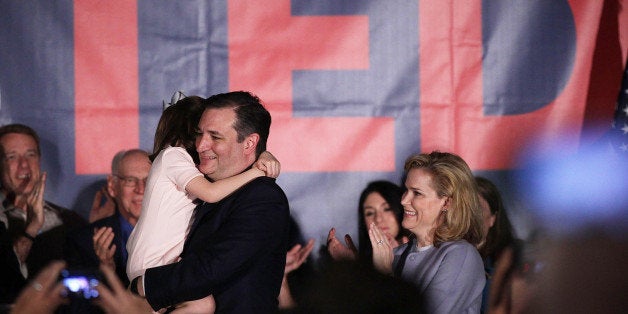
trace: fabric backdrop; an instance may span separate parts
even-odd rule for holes
[[[206,96],[233,90],[248,90],[262,98],[273,117],[268,149],[283,163],[278,181],[288,195],[292,214],[306,238],[314,238],[322,245],[331,226],[357,237],[357,203],[360,191],[370,180],[385,179],[400,182],[404,160],[413,153],[437,150],[455,152],[467,161],[475,173],[492,179],[502,191],[521,238],[530,227],[525,207],[518,204],[521,197],[510,181],[511,170],[519,168],[526,152],[542,150],[559,142],[564,145],[562,153],[569,154],[598,139],[610,128],[626,55],[626,1],[560,0],[445,1],[441,0],[288,0],[256,1],[252,0],[180,1],[156,0],[121,1],[73,0],[42,1],[1,0],[0,13],[0,124],[22,123],[35,127],[42,139],[43,169],[49,173],[46,198],[87,216],[95,190],[102,185],[113,155],[119,150],[138,147],[151,151],[154,131],[163,106],[178,89],[188,95]]]

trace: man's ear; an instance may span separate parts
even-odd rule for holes
[[[116,195],[116,191],[117,192],[114,185],[115,184],[114,180],[118,179],[112,175],[108,175],[107,178],[107,190],[110,196],[114,197],[115,199]]]
[[[253,133],[251,134],[245,138],[244,145],[245,152],[248,153],[253,152],[251,153],[255,154],[257,145],[259,141],[260,137],[258,133]]]

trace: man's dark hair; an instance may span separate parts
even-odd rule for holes
[[[0,139],[2,139],[5,135],[10,134],[23,134],[31,137],[35,140],[37,149],[37,154],[41,155],[40,143],[40,139],[38,135],[35,130],[28,126],[21,124],[15,123],[17,124],[10,124],[0,127]],[[0,144],[0,158],[5,158],[5,154],[4,147]],[[4,167],[0,167],[0,175],[3,175]],[[3,185],[0,181],[0,188]]]
[[[213,95],[207,99],[206,109],[225,108],[233,108],[236,115],[236,121],[234,127],[238,135],[237,141],[240,143],[249,135],[255,133],[259,134],[260,138],[256,148],[256,157],[266,150],[266,146],[271,122],[271,115],[262,104],[258,97],[246,91],[231,92]]]
[[[21,124],[8,124],[0,127],[0,139],[6,135],[11,133],[22,134],[30,136],[35,140],[37,147],[37,154],[41,154],[40,144],[40,140],[38,135],[35,130],[28,126]],[[0,153],[4,154],[3,147],[0,147]]]

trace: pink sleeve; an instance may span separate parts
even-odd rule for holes
[[[177,147],[177,148],[169,150],[164,154],[163,159],[164,157],[163,163],[165,166],[165,172],[169,180],[175,183],[178,190],[185,192],[185,187],[193,178],[203,175],[196,167],[191,156],[182,148]]]

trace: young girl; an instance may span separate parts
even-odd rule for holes
[[[256,177],[263,176],[277,177],[279,173],[279,162],[268,152],[262,153],[255,166],[241,174],[215,182],[209,182],[196,167],[195,162],[198,158],[194,148],[196,127],[204,108],[203,99],[197,96],[190,96],[182,99],[165,109],[156,129],[153,153],[150,157],[153,162],[147,179],[140,217],[128,240],[127,249],[128,253],[127,274],[131,280],[143,274],[147,268],[176,262],[182,250],[195,205],[195,197],[207,202],[217,202]]]

